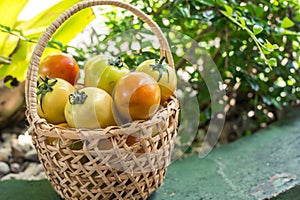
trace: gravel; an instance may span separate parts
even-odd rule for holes
[[[4,130],[0,130],[0,181],[5,180],[14,179],[33,180],[46,179],[46,175],[42,166],[38,159],[36,151],[30,142],[30,136],[26,132],[26,127],[21,125],[22,126],[15,126],[12,128],[8,128]]]

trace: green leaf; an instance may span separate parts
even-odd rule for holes
[[[272,67],[276,67],[277,66],[277,62],[276,58],[272,58],[267,60],[266,59],[266,64],[267,64]]]
[[[246,79],[250,86],[254,91],[258,91],[260,87],[259,86],[257,82],[254,78],[250,77],[247,77]]]
[[[274,98],[273,97],[271,101],[273,105],[279,109],[282,109],[282,105],[279,103],[281,102],[279,102]]]
[[[279,48],[277,44],[271,44],[267,39],[266,42],[263,46],[264,53],[265,51],[266,53],[267,54],[268,54]]]
[[[224,7],[226,11],[226,13],[230,16],[232,16],[233,12],[233,9],[229,6],[225,4],[224,3]]]
[[[241,23],[243,28],[246,27],[246,22],[244,18],[243,17],[239,17],[239,19]]]
[[[262,27],[259,25],[255,24],[253,27],[253,31],[255,35],[256,35],[262,32],[263,31],[263,27]]]
[[[289,28],[293,26],[294,26],[294,22],[290,19],[287,17],[285,17],[282,22],[281,25],[282,28]]]
[[[180,13],[182,17],[187,18],[191,17],[190,16],[190,14],[189,9],[181,7],[179,8],[178,8]]]
[[[56,42],[56,46],[57,44],[61,49],[63,45],[66,45],[79,33],[95,18],[95,16],[92,9],[91,8],[87,8],[75,14],[71,17],[63,24],[58,29],[55,33],[52,38],[52,40]],[[46,48],[43,54],[41,59],[45,58],[47,55],[52,54],[57,52],[61,52],[62,51],[51,48]],[[80,21],[80,23],[77,22]]]
[[[4,25],[8,27],[14,27],[17,20],[18,16],[21,11],[25,6],[29,0],[20,0],[16,2],[17,1],[7,0],[1,0],[0,3],[1,12],[0,13],[0,24]],[[9,34],[0,32],[0,55],[5,56],[9,56],[16,46],[18,41],[19,40],[15,37],[12,38]],[[9,44],[6,43],[9,41]]]

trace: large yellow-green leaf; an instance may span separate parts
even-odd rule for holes
[[[77,3],[81,1],[79,0],[63,0],[51,7],[43,11],[29,20],[25,21],[19,23],[17,27],[18,29],[22,29],[25,36],[28,37],[37,37],[44,31],[46,27],[48,27],[50,23],[56,19],[59,15],[72,6]]]
[[[65,44],[66,42],[67,44],[70,40],[70,36],[72,38],[76,36],[78,34],[78,30],[83,30],[95,17],[95,16],[91,8],[87,8],[89,9],[85,9],[77,13],[67,20],[58,30],[54,35],[52,39],[57,40]]]
[[[90,23],[95,17],[95,16],[92,9],[91,8],[87,8],[77,13],[71,17],[64,23],[59,28],[54,35],[52,39],[53,40],[58,41],[65,45],[67,44]],[[50,54],[51,53],[56,52],[55,50],[51,49],[47,48],[49,49],[46,49],[43,55],[43,57]]]
[[[79,1],[80,0],[64,0],[50,8],[27,21],[17,22],[16,29],[21,30],[24,34],[26,38],[39,37],[45,30],[60,14]],[[9,65],[0,65],[0,79],[8,75],[12,75],[22,82],[26,77],[26,73],[32,52],[35,44],[24,41],[20,41],[20,44],[14,53],[12,57],[12,63]],[[69,19],[58,29],[52,38],[66,45],[91,22],[95,17],[95,16],[91,8],[88,8],[76,14]],[[59,51],[54,49],[46,48],[43,56]],[[10,35],[9,40],[6,41],[5,45],[8,46],[13,43],[13,40],[18,38]]]
[[[20,42],[18,46],[18,50],[13,54],[12,59],[12,63],[8,65],[4,65],[0,66],[0,79],[5,77],[7,75],[11,75],[15,77],[19,80],[25,80],[27,68],[28,68],[29,63],[31,55],[31,53],[33,50],[34,45],[25,41],[20,41]]]
[[[14,28],[16,22],[19,14],[23,8],[24,8],[28,1],[29,0],[20,0],[16,1],[10,0],[1,0],[0,3],[0,24],[10,27]],[[0,55],[7,57],[9,56],[16,46],[17,44],[18,39],[16,37],[12,37],[5,33],[0,32]]]

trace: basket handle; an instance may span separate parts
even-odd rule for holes
[[[42,54],[52,36],[55,32],[66,20],[79,11],[86,8],[99,5],[110,5],[119,7],[130,11],[143,21],[144,23],[148,24],[152,31],[158,39],[160,44],[160,56],[162,57],[166,54],[167,59],[170,66],[174,68],[174,63],[173,59],[168,42],[157,24],[143,12],[129,4],[123,2],[112,0],[92,0],[80,2],[76,4],[67,10],[58,17],[45,31],[40,37],[34,50],[32,55],[27,74],[25,93],[27,110],[29,113],[31,120],[35,122],[39,120],[40,118],[37,113],[36,91],[37,87],[38,74],[38,70]]]

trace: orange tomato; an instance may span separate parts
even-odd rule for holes
[[[140,138],[138,137],[133,136],[129,135],[128,136],[126,140],[126,144],[129,146],[133,146],[134,145],[140,141]],[[135,152],[137,153],[145,153],[145,151],[142,147]]]
[[[152,117],[158,109],[160,104],[161,96],[160,88],[158,84],[152,77],[145,73],[141,72],[131,72],[120,79],[116,85],[113,94],[113,111],[114,117],[117,123],[122,123],[129,122],[135,120],[146,120]]]
[[[161,103],[163,103],[168,100],[169,100],[172,95],[174,95],[176,89],[177,83],[177,78],[176,74],[175,69],[171,67],[166,63],[164,63],[164,57],[160,60],[153,59],[149,60],[146,60],[139,65],[136,69],[136,71],[142,72],[146,73],[155,79],[158,83],[160,87],[161,91]]]

